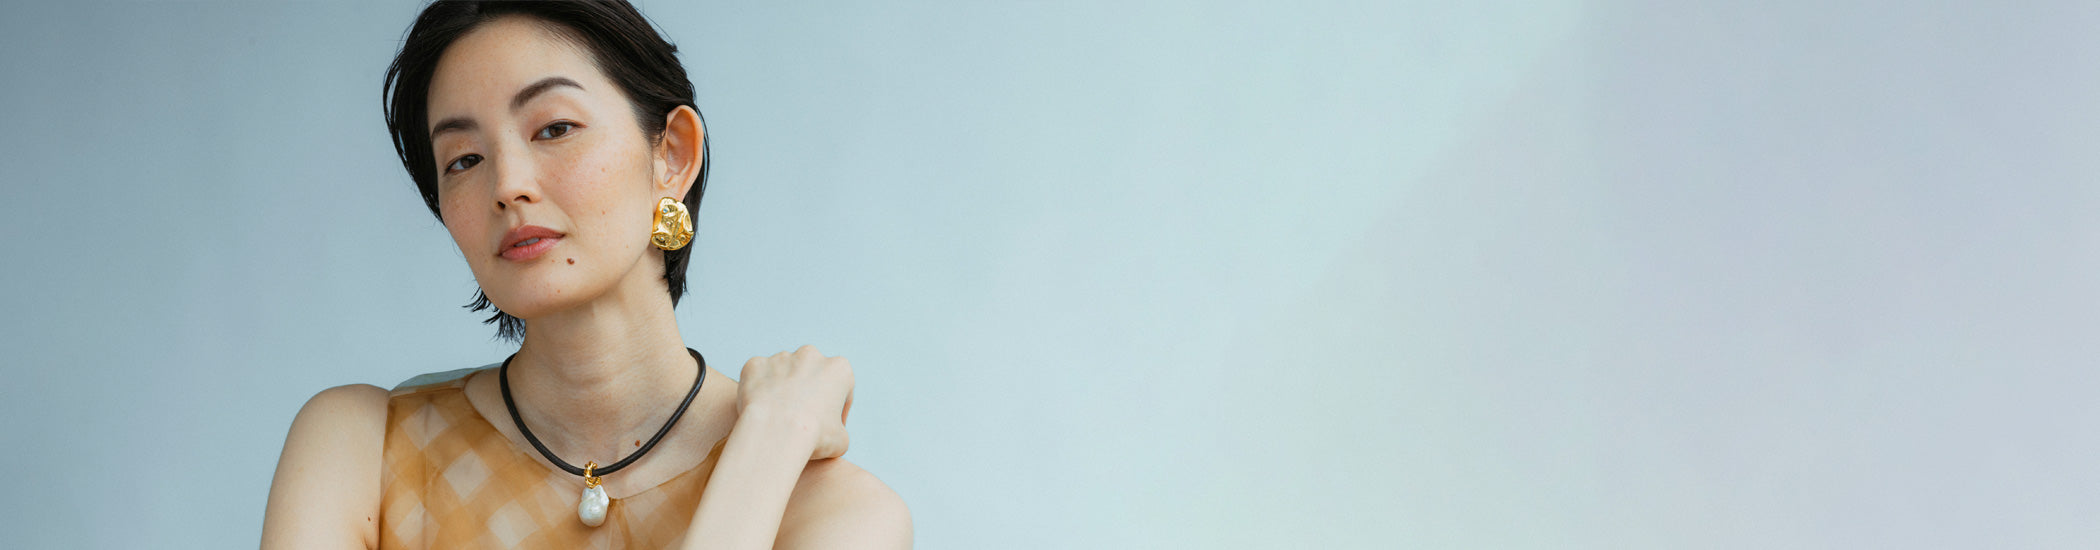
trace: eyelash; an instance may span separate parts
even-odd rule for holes
[[[481,158],[480,155],[472,154],[468,154],[455,159],[444,168],[444,172],[449,175],[466,169],[471,168],[472,164],[477,164]],[[466,167],[453,168],[463,162],[467,162],[470,158],[474,161]]]
[[[569,133],[580,127],[580,125],[569,121],[555,121],[542,128],[534,137],[539,138],[549,130],[559,126],[568,127],[558,136],[549,136],[540,139],[553,139],[566,136]]]
[[[565,137],[582,125],[569,121],[557,121],[544,126],[533,136],[538,139],[556,139]],[[482,156],[475,154],[468,154],[455,159],[444,167],[444,173],[450,174],[465,170],[480,162]],[[558,126],[566,128],[559,135],[546,135],[548,131]],[[462,167],[453,168],[471,159],[472,163]]]

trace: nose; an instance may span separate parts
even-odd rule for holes
[[[497,161],[496,172],[495,205],[498,211],[503,211],[514,205],[519,205],[535,203],[541,200],[541,190],[538,184],[536,167],[532,163],[529,155],[519,154],[503,155],[504,159]]]

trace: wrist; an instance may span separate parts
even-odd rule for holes
[[[808,456],[817,447],[820,431],[819,426],[812,420],[760,403],[752,403],[743,408],[734,424],[730,437],[734,442]]]

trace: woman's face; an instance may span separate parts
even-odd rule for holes
[[[662,255],[648,245],[652,216],[659,197],[683,197],[687,186],[676,182],[637,125],[630,102],[582,50],[533,20],[514,17],[488,22],[458,39],[440,58],[431,81],[428,109],[443,221],[487,297],[504,312],[525,319],[574,307],[616,290],[664,292]]]

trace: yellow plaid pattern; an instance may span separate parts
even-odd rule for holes
[[[547,467],[526,454],[535,451],[516,447],[472,407],[464,393],[465,375],[445,381],[397,388],[390,395],[382,477],[383,499],[379,528],[381,549],[476,548],[570,549],[575,548],[668,548],[680,543],[723,446],[720,442],[697,467],[632,497],[612,500],[604,525],[588,528],[577,518],[577,501],[584,485],[579,477]]]

